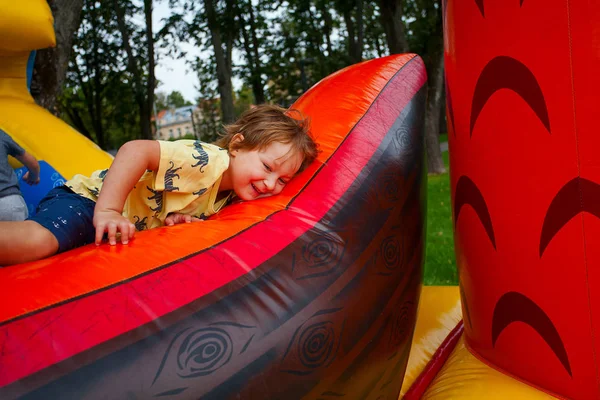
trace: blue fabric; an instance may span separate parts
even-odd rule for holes
[[[32,77],[35,61],[36,55],[36,51],[32,51],[28,59],[26,74],[27,78],[27,87],[30,92],[31,88]]]
[[[40,183],[36,185],[29,185],[22,180],[22,176],[27,172],[27,168],[23,167],[16,169],[15,172],[20,183],[20,189],[28,208],[29,216],[34,216],[36,213],[36,209],[42,198],[53,188],[64,185],[67,180],[48,163],[40,160],[39,162],[40,168]]]
[[[38,223],[50,231],[57,238],[59,245],[59,253],[94,242],[95,238],[95,229],[93,225],[93,218],[95,202],[75,193],[65,186],[60,186],[51,190],[41,201],[36,211],[36,215],[28,219]]]

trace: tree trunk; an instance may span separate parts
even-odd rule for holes
[[[362,61],[362,56],[364,45],[364,33],[363,10],[363,0],[356,0],[356,5],[357,9],[356,16],[357,34],[357,38],[354,57],[356,62]]]
[[[327,7],[327,4],[321,1],[320,6],[320,11],[322,15],[323,23],[323,32],[325,39],[326,47],[328,54],[327,54],[330,58],[333,53],[331,38],[331,34],[333,29],[333,21],[330,13]]]
[[[430,65],[428,68],[429,84],[428,89],[428,96],[425,119],[425,140],[426,144],[428,168],[429,174],[435,175],[445,173],[446,171],[440,149],[439,138],[439,125],[444,74],[443,53],[440,48],[438,51],[430,53]]]
[[[92,120],[93,126],[96,136],[96,142],[102,149],[106,149],[105,137],[103,128],[103,109],[102,94],[104,86],[103,85],[103,67],[98,58],[98,44],[100,39],[97,34],[98,30],[97,28],[96,7],[97,4],[93,4],[90,11],[91,20],[89,21],[91,25],[93,34],[92,52],[91,56],[92,62],[92,67],[87,69],[94,71],[93,80],[93,85],[90,83],[93,102],[93,106],[90,110],[90,116]],[[80,75],[80,82],[82,89],[85,84]]]
[[[136,102],[138,106],[140,114],[140,118],[141,138],[146,139],[151,139],[152,135],[150,127],[150,113],[147,109],[147,103],[145,97],[145,91],[141,81],[141,75],[131,47],[130,39],[125,20],[125,12],[119,4],[118,0],[113,0],[113,3],[117,17],[117,22],[127,56],[127,69],[132,77]],[[148,29],[152,30],[151,25]]]
[[[250,27],[251,31],[250,32],[252,40],[254,56],[254,69],[253,86],[253,90],[255,97],[255,101],[257,104],[261,104],[265,102],[264,84],[263,84],[261,75],[262,69],[260,58],[259,49],[259,43],[258,38],[256,32],[256,25],[252,3],[250,0],[249,5]]]
[[[216,19],[215,10],[213,0],[204,0],[208,25],[211,35],[211,40],[213,45],[217,67],[218,88],[221,99],[222,123],[232,123],[235,119],[235,115],[233,101],[233,90],[231,80],[231,75],[222,45],[220,28]]]
[[[153,0],[144,0],[144,9],[146,25],[147,52],[148,56],[148,75],[146,87],[146,96],[142,114],[140,117],[141,121],[143,134],[145,138],[149,139],[153,138],[151,126],[151,118],[153,107],[155,85],[156,87],[155,70],[154,42],[152,26]]]
[[[358,62],[356,57],[357,51],[357,45],[354,22],[351,15],[351,8],[346,5],[344,6],[343,15],[344,21],[346,25],[348,37],[348,56],[351,64]]]
[[[404,53],[408,51],[408,45],[405,37],[403,21],[402,22],[403,8],[403,0],[380,0],[380,12],[382,24],[386,35],[387,44],[391,54]]]
[[[67,71],[74,34],[78,30],[81,20],[81,13],[83,5],[83,0],[48,0],[54,17],[57,44],[55,48],[44,49],[37,51],[31,88],[31,93],[37,103],[57,116],[56,100],[62,89],[62,85]]]
[[[256,104],[261,104],[265,102],[264,87],[261,76],[260,56],[258,50],[258,40],[256,36],[254,17],[252,9],[252,3],[248,4],[249,10],[249,14],[250,36],[246,27],[246,22],[244,18],[243,11],[238,8],[238,14],[241,25],[240,27],[242,35],[243,46],[246,53],[246,57],[250,73],[251,84]],[[250,47],[250,43],[252,43],[252,48]],[[251,34],[252,40],[250,37]]]

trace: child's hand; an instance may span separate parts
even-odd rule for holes
[[[100,245],[105,231],[108,233],[108,240],[111,245],[116,245],[117,240],[116,238],[117,232],[120,232],[122,244],[127,244],[129,240],[133,238],[135,233],[135,225],[132,223],[120,213],[110,209],[100,210],[96,209],[94,212],[93,223],[96,229],[95,241],[96,245]]]
[[[176,213],[170,213],[165,220],[165,225],[168,226],[172,226],[176,224],[185,223],[197,222],[201,222],[202,220],[193,216],[184,214]]]
[[[41,181],[40,180],[39,176],[35,176],[35,175],[30,173],[30,171],[28,171],[23,175],[22,179],[28,184],[31,185],[35,185],[39,183]]]

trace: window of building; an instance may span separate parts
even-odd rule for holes
[[[180,137],[181,137],[182,134],[181,129],[182,128],[177,128],[179,138]]]
[[[174,129],[169,129],[169,137],[172,138],[174,137],[173,130]]]

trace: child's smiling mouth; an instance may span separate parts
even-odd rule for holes
[[[263,193],[258,190],[253,183],[251,183],[251,187],[253,188],[256,193],[257,196],[259,196],[263,194]]]

